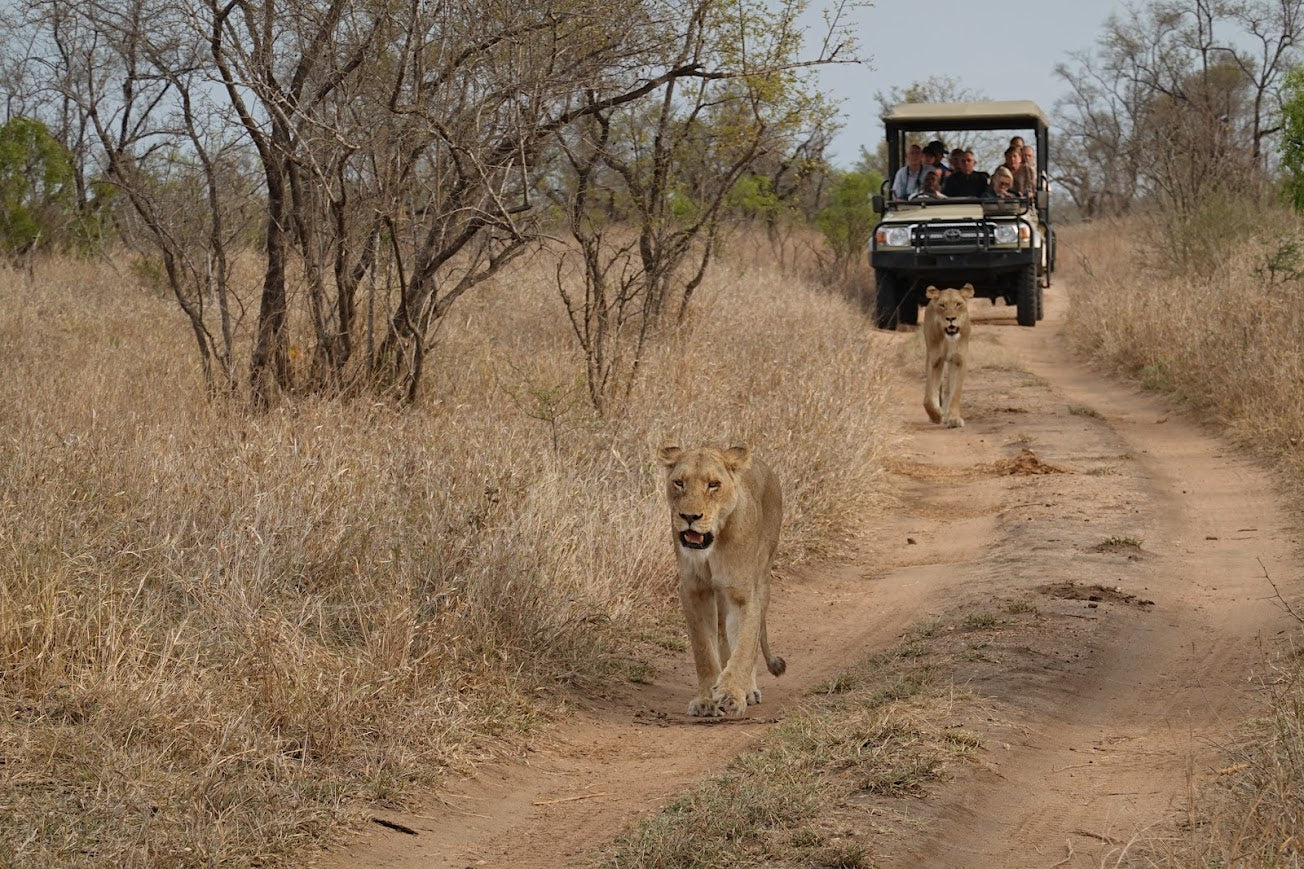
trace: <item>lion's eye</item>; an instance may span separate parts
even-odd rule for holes
[[[722,484],[718,481],[708,481],[707,487],[709,491],[715,491],[719,489]]]
[[[676,489],[680,490],[684,490],[684,484],[682,480],[677,479],[672,481]]]

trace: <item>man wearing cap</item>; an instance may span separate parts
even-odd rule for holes
[[[940,173],[939,181],[943,181],[951,174],[952,170],[944,161],[946,153],[945,145],[939,140],[934,140],[926,145],[923,150],[924,165],[926,172],[930,167],[935,169]]]

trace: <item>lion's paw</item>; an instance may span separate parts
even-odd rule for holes
[[[762,693],[760,689],[754,686],[746,695],[746,702],[748,706],[761,704],[762,699]]]
[[[740,716],[745,710],[748,702],[746,694],[740,691],[734,692],[729,691],[718,685],[713,690],[713,699],[719,715],[730,717]]]
[[[946,420],[946,428],[959,428],[964,427],[965,424],[963,418],[957,417],[953,417],[953,418]]]
[[[722,714],[715,700],[710,697],[697,697],[689,704],[688,711],[689,715],[695,717],[718,717]]]
[[[940,423],[942,420],[942,415],[939,409],[936,408],[931,405],[926,404],[925,407],[926,412],[932,423]]]

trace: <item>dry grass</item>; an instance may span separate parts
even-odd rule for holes
[[[1148,852],[1161,855],[1159,862],[1181,865],[1224,866],[1230,865],[1296,867],[1304,864],[1304,725],[1304,664],[1295,656],[1278,663],[1269,674],[1265,689],[1271,698],[1271,715],[1248,723],[1225,750],[1228,762],[1214,781],[1195,794],[1188,824],[1180,841],[1150,844]]]
[[[1268,274],[1263,265],[1282,247],[1280,240],[1242,241],[1221,247],[1194,269],[1165,273],[1142,264],[1162,260],[1136,240],[1140,234],[1137,224],[1104,222],[1065,232],[1063,250],[1077,252],[1064,271],[1072,293],[1071,320],[1079,349],[1148,386],[1171,393],[1277,467],[1285,489],[1304,507],[1304,280]],[[1188,827],[1173,839],[1146,843],[1136,851],[1147,865],[1256,866],[1300,866],[1304,856],[1304,663],[1296,654],[1285,653],[1272,664],[1264,688],[1266,714],[1229,741],[1227,766],[1211,785],[1193,790]],[[1283,212],[1254,218],[1259,223],[1290,227],[1297,239],[1301,230],[1294,216]],[[1302,611],[1301,601],[1287,601],[1296,613]]]
[[[1157,257],[1138,240],[1137,224],[1105,221],[1065,231],[1064,278],[1074,292],[1070,318],[1078,348],[1153,387],[1170,392],[1224,427],[1235,437],[1304,476],[1304,355],[1299,346],[1304,331],[1304,281],[1270,283],[1257,272],[1277,242],[1248,241],[1224,251],[1207,270],[1172,273],[1146,267]],[[1285,212],[1263,222],[1295,221]]]
[[[751,443],[784,478],[789,510],[781,556],[788,564],[840,551],[871,503],[886,445],[879,421],[881,359],[854,304],[807,288],[753,258],[722,262],[687,328],[655,349],[628,407],[606,422],[587,413],[575,385],[580,370],[548,274],[525,266],[459,306],[428,366],[427,400],[408,412],[365,402],[297,402],[259,416],[205,401],[187,329],[172,303],[134,286],[108,267],[69,261],[41,264],[33,274],[0,273],[0,638],[0,865],[239,865],[293,862],[370,800],[401,802],[412,789],[510,746],[555,710],[567,691],[636,667],[640,649],[624,637],[654,635],[672,607],[672,567],[652,450],[660,442]],[[550,401],[544,420],[530,402]]]

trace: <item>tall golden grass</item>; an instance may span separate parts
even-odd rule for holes
[[[748,239],[718,265],[684,328],[656,344],[624,412],[602,421],[585,410],[581,370],[547,266],[527,263],[460,303],[439,337],[421,404],[406,410],[367,401],[295,400],[262,414],[206,399],[186,324],[171,302],[122,278],[131,270],[72,259],[38,263],[33,272],[0,271],[0,804],[0,865],[200,865],[280,862],[354,818],[364,800],[401,801],[415,789],[506,748],[554,712],[566,693],[612,678],[642,653],[638,642],[673,625],[673,567],[652,451],[658,443],[751,443],[784,479],[788,509],[781,559],[789,564],[839,552],[874,498],[887,437],[880,421],[883,361],[856,306],[773,267],[763,245]]]
[[[1102,221],[1066,230],[1062,271],[1072,292],[1070,323],[1078,349],[1149,386],[1170,392],[1245,444],[1304,477],[1304,352],[1300,351],[1304,327],[1304,281],[1272,281],[1261,271],[1264,263],[1281,242],[1279,237],[1227,241],[1217,254],[1203,257],[1198,268],[1179,270],[1152,267],[1163,260],[1143,233],[1142,222]],[[1295,218],[1284,212],[1260,221],[1302,232]]]
[[[1152,268],[1167,259],[1144,238],[1144,222],[1100,222],[1066,231],[1062,250],[1073,252],[1063,269],[1071,295],[1070,332],[1080,350],[1149,386],[1170,393],[1274,465],[1297,510],[1304,507],[1304,281],[1266,269],[1265,264],[1300,238],[1301,228],[1293,214],[1271,211],[1256,218],[1261,225],[1281,227],[1279,236],[1225,240],[1189,268]],[[1299,866],[1304,858],[1304,660],[1298,654],[1298,638],[1294,647],[1277,651],[1261,676],[1268,713],[1227,737],[1227,766],[1211,785],[1192,792],[1189,827],[1179,837],[1147,846],[1146,860],[1164,865],[1239,866]],[[1304,613],[1304,601],[1285,601],[1297,613]]]

